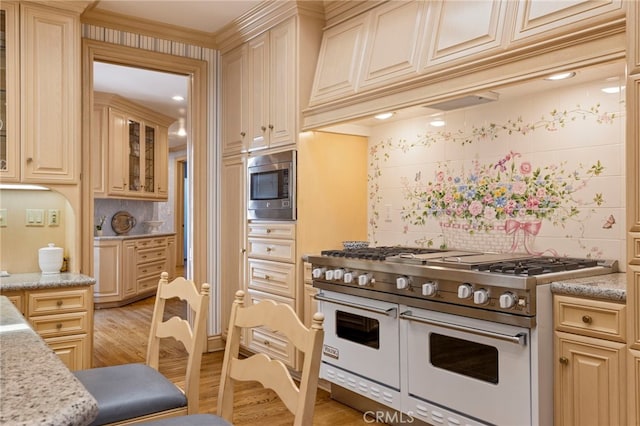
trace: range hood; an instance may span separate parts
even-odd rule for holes
[[[460,98],[453,99],[446,101],[423,105],[424,107],[443,111],[449,111],[485,104],[491,102],[497,101],[499,97],[499,94],[495,92],[484,92],[486,93],[468,95]]]

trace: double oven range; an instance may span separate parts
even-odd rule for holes
[[[487,425],[545,425],[553,423],[552,369],[552,302],[550,283],[557,280],[617,272],[617,263],[613,261],[509,254],[500,254],[402,247],[377,247],[351,250],[328,250],[307,259],[312,265],[313,284],[318,290],[319,310],[325,314],[325,337],[320,377],[332,383],[332,397],[355,407],[389,423],[413,423]],[[385,410],[392,414],[379,416]]]

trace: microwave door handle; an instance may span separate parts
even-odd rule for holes
[[[440,327],[464,332],[481,336],[493,338],[517,344],[522,346],[526,345],[526,334],[522,333],[519,333],[515,335],[509,335],[483,330],[476,329],[449,323],[433,320],[423,318],[412,315],[411,311],[405,311],[398,316],[402,319],[423,323]]]
[[[315,300],[336,304],[349,307],[356,308],[375,313],[381,314],[395,318],[397,317],[397,308],[391,308],[387,309],[372,307],[365,305],[329,298],[320,294],[316,294],[314,297]]]

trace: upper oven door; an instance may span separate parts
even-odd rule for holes
[[[349,295],[325,291],[321,291],[316,297],[319,302],[319,309],[325,316],[324,326],[325,332],[322,360],[323,362],[399,390],[400,380],[399,352],[398,305]]]
[[[488,423],[500,425],[530,424],[531,394],[529,329],[414,308],[401,307],[401,336],[407,343],[407,371],[409,395],[453,410]]]

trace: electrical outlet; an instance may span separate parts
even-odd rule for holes
[[[25,220],[26,222],[26,226],[33,226],[37,227],[44,226],[44,209],[26,209],[26,216]]]
[[[52,227],[53,226],[59,226],[60,224],[60,210],[58,209],[50,209],[49,208],[47,218],[48,216],[48,226]]]
[[[7,209],[0,209],[0,227],[7,227]]]

